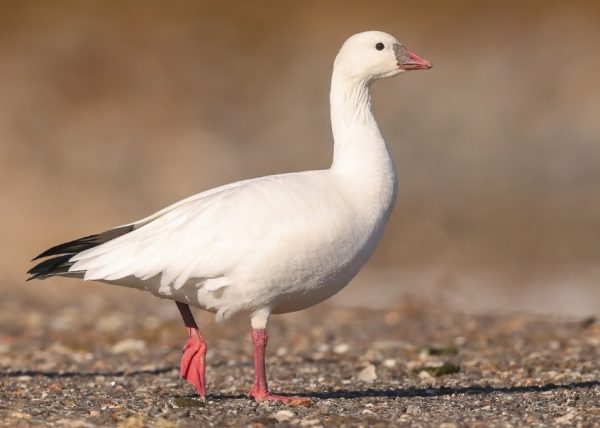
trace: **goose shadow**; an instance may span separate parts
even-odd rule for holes
[[[593,381],[574,382],[563,384],[550,383],[542,385],[491,386],[485,385],[475,385],[460,387],[418,388],[409,387],[405,388],[391,388],[343,389],[313,392],[305,391],[297,393],[281,394],[322,399],[391,398],[434,397],[453,395],[482,395],[498,393],[503,394],[517,394],[531,392],[542,392],[558,390],[568,390],[582,388],[591,388],[600,387],[600,380],[591,380]],[[179,370],[177,366],[150,369],[105,371],[54,371],[18,370],[0,371],[0,377],[18,377],[23,376],[40,377],[52,379],[57,378],[90,377],[100,376],[111,377],[128,377],[140,375],[158,375]],[[216,394],[208,394],[208,399],[221,400],[246,398],[244,394]],[[190,398],[196,396],[193,394],[183,396],[177,396]]]
[[[442,386],[438,388],[414,388],[410,387],[406,388],[380,389],[369,388],[362,390],[336,390],[320,392],[309,394],[312,397],[323,399],[330,399],[343,398],[348,399],[369,397],[374,398],[378,397],[393,398],[428,397],[434,397],[452,395],[482,395],[498,393],[505,394],[517,394],[531,392],[543,392],[557,390],[565,390],[581,388],[589,388],[600,387],[600,381],[594,380],[595,381],[578,382],[574,382],[566,384],[558,384],[550,383],[542,385],[526,386],[522,385],[501,387],[496,387],[484,385],[474,385],[462,387],[446,387]]]
[[[127,370],[99,371],[50,371],[28,370],[16,370],[0,371],[0,378],[5,377],[19,377],[24,376],[48,378],[50,379],[59,378],[86,377],[94,377],[98,376],[113,377],[126,377],[140,375],[157,375],[179,370],[179,367],[166,367],[151,369]]]
[[[566,384],[558,384],[550,383],[542,385],[528,386],[521,385],[502,387],[496,387],[480,385],[476,385],[461,387],[417,388],[410,387],[406,388],[380,389],[370,388],[362,390],[345,389],[315,392],[307,392],[305,391],[300,393],[280,394],[286,396],[296,396],[313,398],[318,399],[347,399],[370,398],[400,398],[423,397],[435,397],[451,395],[484,395],[497,393],[502,394],[518,394],[530,392],[543,392],[557,390],[568,390],[582,388],[591,388],[600,387],[600,381],[595,380],[591,381],[579,382],[574,382]],[[219,400],[245,398],[244,394],[220,394],[211,394],[206,398]]]

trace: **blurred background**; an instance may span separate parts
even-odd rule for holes
[[[0,206],[0,290],[6,299],[26,292],[76,305],[83,293],[104,295],[106,287],[58,279],[24,285],[30,258],[49,246],[141,218],[188,195],[235,180],[276,173],[329,167],[332,151],[328,105],[328,88],[333,58],[346,37],[360,31],[378,29],[391,33],[435,66],[430,72],[414,72],[373,86],[375,115],[398,164],[400,188],[397,205],[383,242],[367,269],[339,297],[339,304],[381,305],[411,295],[432,297],[468,311],[519,310],[584,314],[600,312],[600,167],[600,3],[593,1],[337,1],[290,2],[114,1],[25,1],[0,3],[0,179],[3,185]],[[110,295],[149,299],[141,293],[112,289]]]

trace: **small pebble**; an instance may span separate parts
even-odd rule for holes
[[[321,424],[321,420],[320,419],[316,419],[312,418],[314,419],[304,419],[300,420],[299,425],[303,427],[315,427]]]
[[[348,344],[344,343],[337,345],[333,348],[334,353],[339,354],[344,354],[348,352],[350,348],[350,347]]]
[[[280,410],[272,415],[278,422],[282,422],[291,420],[295,415],[294,413],[288,410]]]
[[[358,379],[364,382],[372,382],[377,379],[377,375],[375,366],[373,364],[369,364],[359,372],[358,377]]]
[[[388,368],[392,368],[396,366],[396,360],[394,359],[385,359],[383,362],[383,366]]]
[[[142,340],[136,339],[124,339],[111,347],[111,352],[114,354],[118,354],[132,352],[143,352],[146,348],[146,342]]]

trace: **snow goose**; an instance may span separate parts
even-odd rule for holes
[[[189,337],[183,351],[180,370],[181,377],[190,382],[200,396],[205,396],[205,365],[206,343],[191,313],[189,305],[216,313],[217,321],[241,312],[250,316],[255,357],[255,381],[248,395],[257,400],[291,401],[299,398],[274,394],[268,391],[265,368],[266,328],[270,314],[288,313],[310,307],[336,294],[355,276],[372,254],[382,235],[396,199],[396,174],[394,163],[372,113],[369,88],[374,80],[394,76],[408,70],[429,69],[431,64],[408,50],[391,35],[375,30],[354,35],[343,44],[334,62],[330,96],[334,148],[333,163],[329,169],[291,173],[251,179],[223,186],[189,197],[139,221],[52,247],[35,258],[47,258],[30,270],[31,279],[43,279],[53,276],[75,277],[145,290],[159,297],[175,301],[187,328]]]

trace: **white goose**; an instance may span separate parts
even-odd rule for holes
[[[269,315],[296,311],[315,305],[340,291],[357,273],[373,253],[382,235],[396,198],[396,173],[393,161],[371,111],[369,87],[374,80],[399,74],[407,70],[428,69],[432,64],[405,49],[393,36],[382,32],[370,31],[354,35],[344,43],[335,60],[330,95],[334,150],[333,163],[329,169],[261,177],[227,185],[192,196],[139,221],[53,247],[35,258],[51,257],[30,269],[31,279],[43,279],[55,275],[81,278],[145,290],[159,297],[175,300],[190,334],[181,361],[181,376],[193,384],[198,394],[205,397],[205,341],[193,318],[189,305],[215,312],[219,321],[242,311],[250,316],[255,354],[255,381],[249,395],[257,400],[291,401],[299,398],[271,394],[267,386],[264,356],[267,339],[266,327]]]

